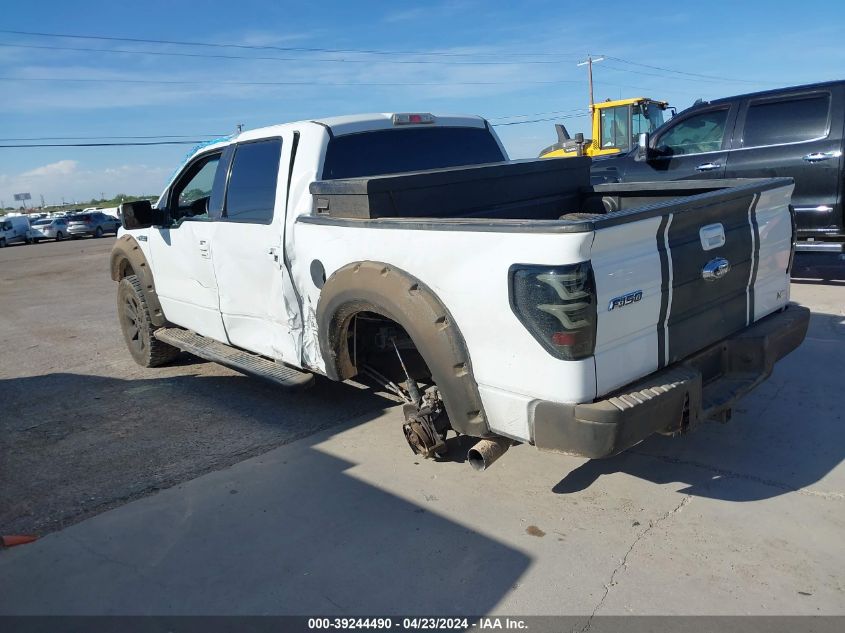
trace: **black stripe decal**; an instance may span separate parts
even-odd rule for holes
[[[661,218],[656,237],[657,248],[660,260],[661,276],[661,300],[659,316],[657,324],[658,356],[658,369],[666,366],[666,322],[669,305],[669,286],[671,282],[669,268],[669,254],[667,250],[667,229],[671,214],[667,214]]]
[[[749,222],[752,234],[753,251],[752,252],[752,262],[747,295],[748,299],[748,303],[747,326],[754,322],[755,307],[754,306],[754,287],[757,276],[759,264],[760,238],[759,229],[756,213],[756,207],[760,198],[760,194],[755,194],[749,209]]]

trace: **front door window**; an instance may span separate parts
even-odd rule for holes
[[[171,219],[175,224],[186,218],[194,218],[201,219],[208,216],[208,204],[214,182],[214,178],[220,158],[220,154],[215,154],[199,161],[190,167],[175,185],[171,196],[170,213]]]
[[[657,140],[656,149],[660,154],[667,156],[675,156],[718,151],[722,149],[728,115],[728,108],[712,110],[687,117],[673,126]]]

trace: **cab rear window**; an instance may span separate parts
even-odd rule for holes
[[[335,137],[329,142],[322,176],[325,180],[361,177],[496,162],[506,160],[493,136],[486,128],[428,127],[381,130]]]

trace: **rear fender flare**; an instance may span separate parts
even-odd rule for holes
[[[378,313],[396,322],[406,330],[425,361],[441,393],[453,430],[464,434],[478,437],[489,436],[490,432],[464,339],[454,319],[439,298],[424,284],[406,272],[388,264],[368,261],[350,264],[341,268],[331,275],[322,289],[316,312],[320,349],[325,362],[327,376],[335,380],[344,380],[355,376],[358,370],[349,354],[348,335],[352,319],[357,313],[368,311]]]
[[[113,280],[118,282],[127,276],[134,274],[140,281],[148,307],[150,311],[153,325],[160,327],[166,324],[166,319],[156,292],[152,272],[143,252],[134,237],[129,234],[125,234],[117,239],[110,256],[110,273]]]

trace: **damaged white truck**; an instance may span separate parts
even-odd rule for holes
[[[413,451],[429,458],[446,453],[448,431],[478,438],[467,459],[475,468],[485,468],[515,442],[590,458],[614,455],[655,433],[682,434],[704,419],[727,419],[736,400],[766,379],[777,361],[798,346],[805,336],[810,311],[788,302],[795,234],[791,179],[682,181],[589,186],[589,159],[511,161],[485,119],[408,113],[352,116],[300,122],[253,130],[199,149],[175,175],[155,206],[138,201],[122,205],[123,228],[111,256],[111,277],[118,282],[118,316],[128,348],[137,363],[149,367],[165,364],[181,350],[290,387],[306,386],[319,374],[332,379],[374,382],[404,401],[404,433]]]

